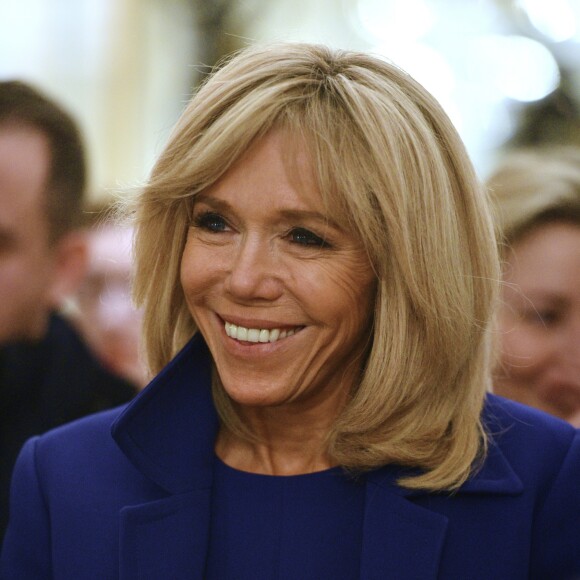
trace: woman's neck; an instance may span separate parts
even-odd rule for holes
[[[310,417],[302,413],[295,415],[282,408],[246,408],[241,410],[242,420],[256,438],[256,442],[240,438],[223,427],[218,436],[215,449],[218,457],[228,465],[237,469],[250,472],[274,475],[293,475],[320,471],[335,466],[327,452],[327,437],[333,421],[322,420],[317,413]]]

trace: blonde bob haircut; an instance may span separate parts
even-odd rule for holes
[[[245,49],[212,74],[189,103],[136,202],[136,302],[144,307],[144,340],[151,372],[158,372],[197,330],[186,305],[180,282],[180,264],[195,196],[215,183],[253,143],[274,128],[283,130],[309,152],[320,194],[336,218],[356,233],[365,247],[377,276],[374,318],[369,331],[369,347],[358,385],[328,436],[328,453],[345,468],[360,471],[394,463],[410,468],[400,484],[413,489],[452,490],[465,481],[486,452],[486,438],[481,415],[486,390],[490,387],[490,325],[495,307],[499,275],[499,263],[489,207],[458,134],[436,100],[412,78],[393,64],[367,54],[337,50],[318,45],[287,43]],[[216,378],[213,398],[225,428],[243,434],[244,430],[232,404]]]
[[[506,155],[488,178],[487,182],[494,206],[500,239],[504,246],[504,252],[530,231],[547,222],[562,221],[580,225],[580,147],[571,146],[544,146],[539,148],[514,151]]]

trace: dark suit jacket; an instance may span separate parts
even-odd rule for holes
[[[22,343],[1,347],[0,352],[0,543],[7,523],[8,497],[11,474],[17,455],[25,441],[32,436],[86,415],[122,404],[130,400],[136,394],[136,388],[125,380],[107,371],[89,350],[70,323],[54,313],[51,318],[47,333],[43,340],[35,343]]]
[[[129,406],[78,421],[27,442],[19,459],[14,475],[11,521],[1,557],[0,575],[3,580],[38,579],[103,580],[115,578],[147,580],[202,578],[208,542],[214,439],[219,425],[210,394],[210,357],[200,338],[194,338],[175,360]],[[578,433],[566,423],[490,395],[485,417],[494,441],[484,465],[455,495],[405,491],[395,483],[401,472],[397,467],[388,466],[368,474],[360,575],[362,579],[524,580],[530,578],[557,580],[580,576],[580,444]],[[290,569],[280,578],[293,578]]]

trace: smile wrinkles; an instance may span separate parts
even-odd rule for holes
[[[302,328],[300,327],[283,330],[279,328],[268,329],[252,328],[247,328],[242,326],[238,326],[232,323],[225,321],[225,331],[228,336],[236,340],[257,343],[273,343],[279,340],[292,336]]]

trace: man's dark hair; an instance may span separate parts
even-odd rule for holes
[[[44,135],[48,141],[50,153],[49,174],[45,186],[47,215],[51,240],[54,241],[79,225],[86,185],[87,172],[85,154],[82,138],[78,126],[69,113],[51,99],[35,88],[20,81],[0,81],[0,130],[9,126],[35,129]]]

